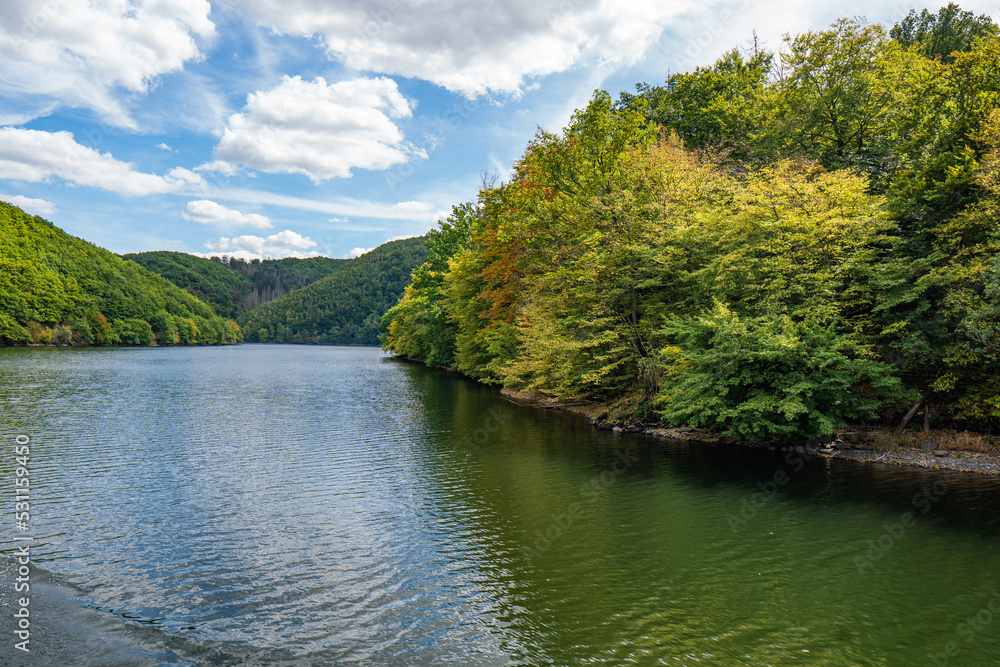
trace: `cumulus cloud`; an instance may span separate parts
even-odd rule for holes
[[[128,196],[141,196],[176,191],[191,187],[198,188],[204,187],[205,183],[201,176],[184,168],[174,168],[164,176],[136,171],[132,164],[117,160],[109,153],[101,153],[97,150],[78,143],[70,131],[49,132],[16,128],[0,128],[0,178],[24,182],[42,182],[58,178],[76,185],[98,188]]]
[[[22,195],[10,195],[0,194],[0,200],[6,201],[19,207],[25,211],[37,215],[51,215],[57,212],[57,207],[53,203],[43,199],[26,197]]]
[[[321,76],[312,81],[286,76],[276,89],[249,94],[244,111],[232,115],[214,154],[218,161],[237,163],[269,173],[295,173],[307,175],[314,182],[350,177],[353,167],[380,170],[402,163],[421,153],[405,142],[402,133],[391,119],[411,115],[411,103],[399,92],[395,82],[387,78],[361,79],[328,84]]]
[[[353,249],[345,255],[344,259],[351,259],[359,257],[364,254],[373,250],[375,248],[364,248],[358,247]]]
[[[266,216],[258,214],[245,214],[239,211],[228,208],[210,200],[196,200],[188,202],[186,210],[181,214],[185,218],[203,224],[210,224],[230,226],[247,226],[266,229],[273,226],[271,222]]]
[[[321,253],[308,249],[315,248],[318,244],[309,238],[290,230],[283,231],[266,237],[251,235],[238,236],[234,238],[222,237],[215,243],[209,242],[203,245],[210,253],[199,253],[204,256],[225,254],[244,259],[254,259],[294,257],[301,258],[319,256]]]
[[[321,37],[330,56],[359,71],[372,71],[423,79],[473,98],[488,92],[520,93],[527,79],[564,71],[584,62],[633,64],[659,39],[668,21],[697,4],[694,0],[635,0],[625,3],[614,0],[482,0],[473,4],[463,0],[436,0],[414,3],[397,0],[343,0],[334,4],[323,0],[243,0],[242,7],[253,19],[279,33]]]
[[[169,183],[173,185],[175,190],[188,186],[195,189],[202,190],[207,189],[208,185],[204,178],[201,175],[182,167],[176,167],[167,172],[165,179]]]
[[[196,40],[214,37],[216,27],[209,19],[211,8],[209,0],[145,0],[102,2],[86,0],[4,0],[0,5],[0,69],[3,73],[7,112],[17,107],[21,121],[46,114],[61,105],[94,109],[110,122],[121,126],[134,127],[126,106],[114,93],[116,87],[142,95],[157,77],[183,69],[186,62],[199,59],[202,55]]]

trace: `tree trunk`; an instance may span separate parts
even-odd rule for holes
[[[921,406],[931,394],[934,390],[931,388],[927,388],[914,405],[910,409],[903,418],[896,431],[901,431],[906,428],[906,427]]]

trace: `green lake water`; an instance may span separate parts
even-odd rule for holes
[[[12,556],[19,536],[32,536],[32,653],[14,649],[13,560],[0,562],[0,663],[15,665],[754,665],[1000,665],[1000,482],[990,477],[869,465],[708,444],[680,443],[594,430],[577,416],[515,405],[488,387],[362,348],[245,345],[225,348],[143,349],[0,349],[0,547]],[[13,522],[16,436],[30,437],[31,527],[20,534]]]

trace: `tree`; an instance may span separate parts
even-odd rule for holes
[[[656,404],[667,421],[723,429],[740,437],[782,436],[814,437],[830,435],[848,421],[875,417],[882,404],[908,396],[888,365],[872,359],[871,351],[848,334],[838,333],[835,326],[810,320],[798,322],[786,315],[742,318],[719,302],[713,311],[699,318],[675,318],[669,321],[667,331],[679,344],[663,349],[667,380]]]
[[[1000,101],[1000,39],[979,40],[970,51],[958,53],[951,63],[925,61],[919,69],[915,69],[905,94],[894,107],[891,121],[887,128],[887,136],[896,145],[900,160],[898,174],[888,188],[890,202],[899,221],[908,252],[915,257],[925,256],[931,251],[933,229],[977,202],[983,191],[975,175],[986,146],[980,140],[984,122]]]
[[[883,177],[887,147],[878,141],[884,116],[892,102],[891,89],[879,83],[885,72],[886,36],[881,26],[868,24],[860,19],[840,19],[827,30],[808,32],[785,40],[786,52],[781,55],[785,78],[778,84],[780,95],[780,120],[776,129],[786,142],[786,151],[803,154],[816,159],[827,169],[853,168],[875,179]]]
[[[439,224],[439,228],[428,233],[426,242],[427,260],[413,271],[412,283],[407,287],[399,304],[388,311],[382,319],[381,329],[385,332],[381,338],[384,349],[394,349],[398,354],[425,359],[429,366],[452,366],[455,362],[455,325],[449,314],[443,289],[450,260],[468,244],[479,213],[473,204],[465,203],[454,207],[450,216]],[[415,330],[422,332],[419,338],[402,332]]]
[[[722,428],[746,437],[826,435],[851,419],[896,418],[930,400],[936,415],[995,424],[1000,416],[1000,342],[1000,111],[1000,39],[985,34],[947,57],[932,57],[860,19],[844,19],[824,30],[789,38],[778,68],[769,68],[768,54],[730,52],[712,67],[672,76],[662,89],[643,85],[614,104],[600,90],[560,134],[538,131],[505,184],[483,183],[472,231],[461,245],[419,270],[401,302],[384,319],[388,348],[412,356],[445,359],[450,350],[457,369],[487,381],[563,396],[604,400],[620,418],[654,417]]]
[[[202,317],[220,327],[224,324],[207,305],[157,275],[82,240],[72,237],[40,217],[28,215],[14,206],[0,203],[0,342],[7,344],[24,343],[28,322],[34,322],[40,342],[57,342],[65,344],[152,344],[150,325],[156,323],[156,332],[162,332],[167,314]]]
[[[414,268],[420,265],[426,256],[423,237],[389,242],[355,259],[345,260],[346,264],[335,272],[240,314],[239,322],[249,337],[277,342],[307,344],[378,344],[378,320],[401,296]],[[261,339],[261,330],[266,330],[267,336]]]
[[[934,14],[923,8],[919,15],[912,8],[906,17],[893,26],[889,33],[891,38],[905,47],[914,48],[928,58],[941,60],[946,63],[954,61],[954,52],[962,52],[970,50],[977,39],[995,37],[1000,34],[1000,30],[988,15],[975,16],[972,12],[962,11],[958,5],[950,3]]]
[[[619,108],[640,110],[656,123],[677,134],[689,148],[716,150],[734,161],[758,160],[765,137],[765,131],[772,124],[770,116],[774,106],[767,85],[774,55],[762,50],[745,59],[737,48],[728,52],[711,67],[696,68],[694,72],[672,74],[663,87],[652,87],[647,84],[639,84],[635,95],[624,93],[620,96]]]

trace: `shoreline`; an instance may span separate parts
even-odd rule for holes
[[[621,423],[608,420],[608,409],[606,404],[574,399],[559,399],[535,392],[522,392],[505,388],[500,390],[501,395],[522,405],[545,409],[566,411],[584,416],[592,427],[613,432],[636,433],[669,440],[712,443],[776,451],[807,453],[813,456],[853,461],[861,463],[895,465],[926,470],[943,470],[1000,476],[1000,452],[981,452],[945,449],[903,448],[882,450],[871,447],[867,441],[875,435],[868,430],[846,428],[831,436],[804,441],[746,440],[702,428],[665,426],[661,424]]]

